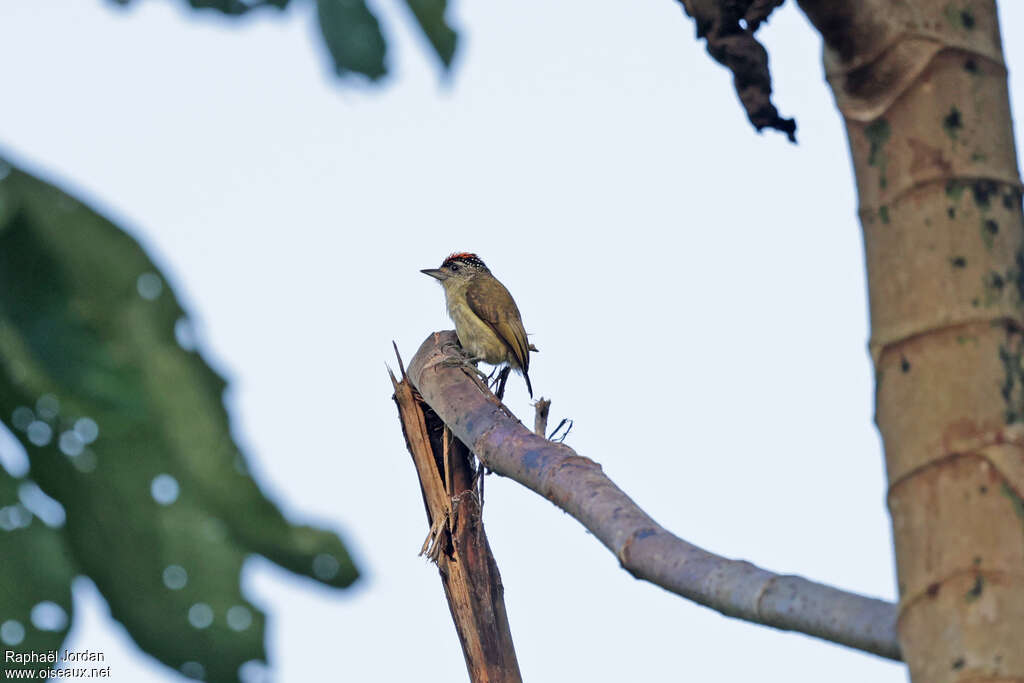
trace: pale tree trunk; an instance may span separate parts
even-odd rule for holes
[[[877,385],[876,418],[885,446],[900,595],[899,638],[914,683],[1024,680],[1024,377],[1021,306],[1024,293],[1024,223],[1004,64],[994,0],[800,0],[800,5],[824,37],[826,73],[847,128],[859,194],[869,279],[873,355]]]

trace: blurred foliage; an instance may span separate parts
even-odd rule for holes
[[[13,649],[22,652],[48,652],[58,649],[68,632],[72,611],[70,582],[76,572],[63,531],[43,524],[21,501],[22,494],[29,494],[35,486],[26,479],[16,479],[0,468],[0,556],[4,557],[0,570],[0,639],[4,650]],[[51,663],[31,663],[18,667],[38,671],[51,668]],[[0,670],[13,667],[0,662]]]
[[[387,73],[386,58],[387,45],[379,20],[363,0],[315,0],[321,34],[333,60],[336,73],[340,76],[357,72],[375,81]],[[448,0],[404,0],[423,33],[446,69],[450,68],[455,52],[457,35],[445,18]],[[282,10],[293,4],[298,4],[299,0],[187,0],[190,6],[197,9],[212,9],[231,16],[240,16],[261,8],[270,7]],[[129,5],[133,0],[113,0],[116,4]]]
[[[340,75],[353,71],[376,79],[386,74],[385,59],[386,44],[377,19],[363,2],[355,0],[317,0],[319,23],[322,35],[335,63],[336,72]]]
[[[20,481],[3,473],[0,487],[0,609],[0,643],[19,651],[56,648],[66,632],[35,629],[32,609],[47,600],[70,615],[69,580],[73,572],[89,575],[106,599],[113,617],[122,623],[142,649],[189,676],[218,681],[235,680],[243,662],[264,659],[264,615],[241,594],[238,575],[246,555],[256,552],[292,571],[337,588],[350,585],[359,575],[340,539],[329,531],[289,524],[254,481],[234,439],[222,399],[225,383],[196,352],[190,323],[163,276],[134,240],[96,212],[54,187],[16,169],[0,157],[0,419],[28,452],[29,475]],[[36,506],[63,507],[63,523],[40,524],[28,493]]]
[[[253,9],[260,7],[275,7],[279,9],[285,9],[291,0],[188,0],[188,4],[194,9],[213,9],[229,15],[241,15]],[[124,5],[129,5],[133,0],[112,0],[115,4]]]
[[[427,38],[446,67],[450,66],[456,48],[457,36],[454,30],[446,23],[445,14],[448,0],[405,0]]]
[[[0,473],[0,644],[19,653],[58,650],[72,622],[70,580],[78,573],[89,575],[140,648],[189,677],[220,681],[235,680],[243,663],[264,660],[264,614],[241,594],[238,575],[246,555],[257,552],[292,571],[337,588],[350,585],[359,575],[339,537],[324,530],[289,524],[254,482],[233,437],[222,399],[225,383],[196,353],[190,323],[162,275],[133,240],[113,224],[63,192],[20,171],[0,158],[0,420],[28,452],[29,473]],[[375,81],[387,73],[386,42],[379,20],[363,0],[315,0],[321,33],[339,76],[357,72]],[[451,67],[458,37],[445,18],[448,0],[403,0],[446,70]],[[187,0],[190,6],[238,17],[263,8],[287,9],[291,0]],[[48,663],[2,667],[45,669]]]

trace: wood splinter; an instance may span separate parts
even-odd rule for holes
[[[400,356],[401,382],[389,371],[405,439],[418,474],[430,529],[419,554],[426,555],[437,565],[451,613],[462,647],[470,679],[474,683],[514,683],[522,681],[515,653],[503,597],[503,588],[497,566],[489,547],[482,521],[482,476],[478,480],[474,457],[461,441],[455,438],[433,410],[422,401],[407,379]]]

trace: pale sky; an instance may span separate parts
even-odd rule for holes
[[[449,10],[463,37],[452,76],[444,79],[398,0],[372,2],[386,18],[394,76],[380,88],[334,79],[307,3],[236,22],[187,10],[182,2],[139,0],[125,12],[106,2],[6,0],[0,14],[0,148],[17,162],[92,203],[132,232],[160,266],[198,324],[203,355],[232,382],[226,400],[259,482],[293,520],[315,522],[342,532],[364,568],[365,579],[351,592],[330,591],[254,558],[242,576],[247,595],[270,614],[267,637],[273,681],[463,681],[466,671],[435,567],[416,555],[428,529],[413,467],[404,446],[386,372],[394,339],[408,360],[431,330],[448,328],[440,286],[418,272],[456,250],[476,251],[515,295],[532,340],[541,350],[530,366],[535,393],[553,399],[552,424],[566,415],[576,422],[567,443],[597,462],[632,498],[669,530],[714,552],[886,599],[896,596],[881,447],[874,425],[863,253],[845,133],[822,75],[819,38],[791,1],[758,33],[769,48],[777,107],[798,120],[798,147],[776,133],[755,134],[738,105],[729,74],[710,60],[675,0],[457,3]],[[576,521],[509,479],[487,480],[486,529],[501,573],[520,666],[527,681],[905,681],[903,665],[806,637],[736,621],[634,579]],[[89,581],[75,584],[76,619],[68,646],[105,652],[115,681],[147,683],[182,679],[135,648]],[[1004,0],[1001,15],[1015,112],[1024,111],[1024,3]],[[507,403],[528,424],[534,415],[521,380],[512,379]]]

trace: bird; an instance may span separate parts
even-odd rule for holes
[[[507,365],[522,373],[531,399],[533,395],[528,373],[531,351],[537,350],[528,340],[518,307],[506,287],[495,278],[483,261],[474,253],[458,252],[450,254],[437,269],[424,269],[419,271],[438,280],[444,289],[448,314],[454,323],[459,343],[468,356],[465,362],[474,363],[482,361],[492,365]]]

